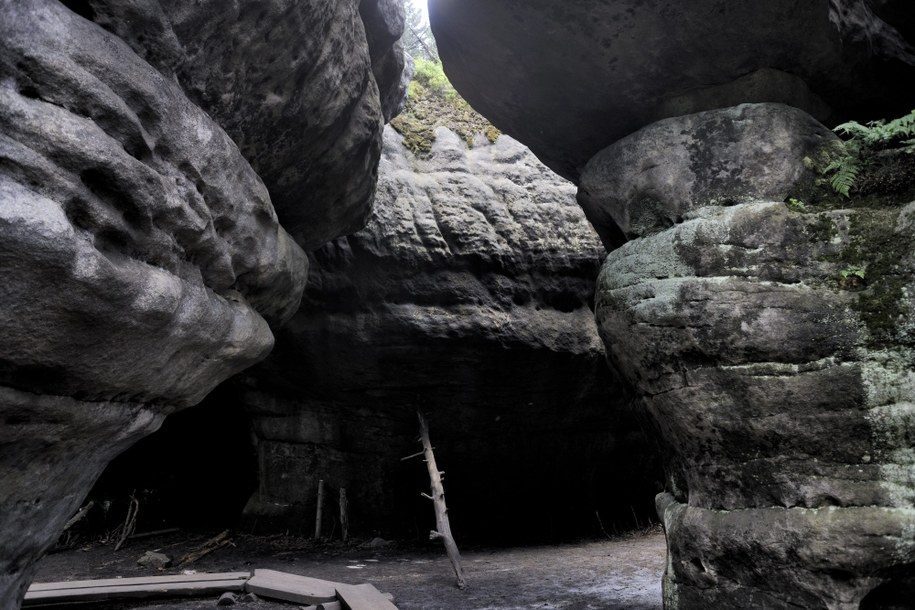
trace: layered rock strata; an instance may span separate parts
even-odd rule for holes
[[[799,123],[794,109],[767,106],[730,109],[661,121],[602,151],[586,168],[582,184],[614,186],[589,199],[621,222],[647,212],[641,194],[651,192],[673,225],[655,224],[609,254],[600,275],[596,306],[598,324],[611,360],[637,388],[666,450],[667,492],[657,498],[669,545],[664,587],[666,608],[896,608],[910,602],[915,582],[915,484],[912,440],[915,436],[915,328],[911,323],[915,285],[915,218],[911,184],[897,193],[848,200],[816,194],[817,173],[807,169],[812,144],[819,141],[827,156],[834,145],[815,122]],[[650,159],[657,139],[668,139],[671,163],[662,171],[639,172],[640,159]],[[794,125],[786,134],[770,128],[775,113]],[[722,179],[744,196],[720,198]],[[760,163],[759,154],[792,161],[786,164]],[[739,158],[749,163],[734,174],[721,169],[740,166]],[[772,137],[756,137],[754,122]],[[904,185],[912,164],[900,170]]]
[[[418,158],[405,149],[397,132],[387,130],[375,212],[366,229],[315,252],[310,282],[300,310],[280,333],[274,355],[244,376],[239,392],[254,418],[260,464],[260,489],[246,509],[252,525],[312,529],[317,479],[324,479],[329,489],[347,488],[354,527],[364,533],[416,533],[415,515],[432,516],[419,493],[429,486],[422,463],[399,460],[418,451],[416,409],[428,412],[438,459],[444,469],[455,531],[492,540],[544,539],[562,532],[598,531],[595,509],[600,509],[609,529],[614,518],[632,526],[631,504],[654,493],[653,453],[630,410],[625,386],[611,383],[589,305],[603,248],[573,199],[576,189],[544,168],[522,145],[505,136],[492,144],[483,138],[470,150],[454,133],[440,127],[431,154]]]
[[[280,225],[267,188],[275,195],[299,242],[313,245],[359,226],[370,209],[383,117],[380,89],[393,99],[401,83],[394,42],[402,25],[402,8],[395,1],[370,6],[378,20],[363,23],[359,3],[240,3],[227,9],[221,4],[18,1],[0,2],[0,266],[4,272],[0,296],[0,412],[4,422],[0,436],[0,608],[16,608],[27,585],[32,563],[51,544],[109,459],[158,426],[165,414],[197,403],[217,384],[263,358],[273,346],[273,331],[297,310],[305,281],[308,261],[299,245]],[[391,79],[378,87],[376,73]]]
[[[711,0],[642,2],[635,0],[560,2],[552,0],[430,0],[430,19],[447,75],[464,98],[499,129],[530,146],[536,155],[558,173],[574,181],[594,153],[655,120],[750,102],[778,102],[793,105],[832,125],[846,116],[880,118],[909,112],[909,84],[915,76],[915,56],[910,39],[911,25],[902,2],[849,0],[797,3],[790,0],[750,3],[730,3]]]

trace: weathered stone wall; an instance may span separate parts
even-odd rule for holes
[[[414,533],[416,515],[433,515],[419,494],[429,486],[422,463],[399,460],[418,451],[416,409],[428,412],[438,459],[445,471],[453,524],[457,532],[492,541],[548,539],[553,535],[599,531],[594,511],[601,508],[608,527],[621,516],[631,526],[631,503],[640,511],[656,480],[652,449],[642,435],[624,385],[610,380],[590,307],[602,246],[575,203],[575,187],[554,175],[516,141],[501,137],[494,145],[483,137],[471,150],[452,132],[440,128],[431,154],[418,158],[405,149],[397,132],[387,129],[375,213],[365,230],[316,251],[302,307],[278,336],[277,348],[269,359],[245,375],[240,394],[253,416],[260,459],[260,490],[248,505],[249,522],[285,528],[312,528],[317,480],[348,489],[354,524],[361,532]]]
[[[586,168],[582,183],[625,183],[606,203],[643,210],[637,193],[653,180],[638,172],[638,148],[672,132],[689,134],[688,155],[702,165],[670,165],[654,192],[664,192],[665,185],[712,184],[724,175],[718,169],[752,161],[745,170],[759,185],[731,179],[745,194],[744,202],[718,199],[715,188],[695,188],[690,199],[662,198],[680,221],[636,237],[609,255],[599,278],[597,321],[612,360],[637,387],[667,449],[667,492],[657,498],[669,545],[664,601],[669,608],[858,608],[877,586],[895,587],[897,600],[911,599],[915,489],[911,444],[915,429],[911,411],[915,393],[911,289],[915,283],[915,227],[909,198],[915,191],[841,201],[813,195],[816,175],[801,162],[817,140],[829,151],[825,130],[813,121],[790,132],[768,131],[770,138],[750,137],[759,126],[771,125],[771,114],[790,115],[799,111],[776,106],[736,108],[667,120],[648,127],[604,151]],[[745,145],[796,163],[794,167],[763,164],[773,175],[752,169],[758,155],[746,152]],[[853,263],[865,277],[842,275]],[[804,202],[784,202],[805,191]],[[670,143],[671,157],[678,158],[678,145]],[[697,131],[693,126],[713,124],[719,127]]]
[[[913,580],[911,442],[911,293],[912,275],[911,168],[883,173],[863,198],[802,203],[816,188],[824,163],[812,154],[835,138],[814,120],[893,118],[912,110],[908,87],[915,69],[909,12],[901,1],[836,0],[827,3],[609,2],[580,3],[431,0],[430,15],[446,71],[460,93],[499,128],[527,144],[546,164],[581,184],[579,200],[611,252],[601,273],[596,314],[610,359],[638,389],[666,455],[667,493],[657,498],[670,548],[665,587],[668,608],[896,608],[910,604]],[[744,106],[746,102],[780,102],[777,106]],[[853,269],[866,269],[866,280],[855,279]]]
[[[402,8],[397,2],[363,3],[380,20],[363,25],[358,2],[266,3],[212,3],[9,0],[0,2],[0,296],[0,576],[0,608],[16,608],[27,586],[32,564],[53,541],[107,462],[130,444],[156,429],[166,414],[197,403],[216,385],[266,356],[274,342],[272,331],[297,311],[305,281],[308,260],[297,242],[314,245],[358,227],[370,209],[383,122],[381,95],[402,88],[394,42],[402,25]],[[280,224],[271,195],[290,224],[292,237]],[[375,72],[391,79],[377,84]]]

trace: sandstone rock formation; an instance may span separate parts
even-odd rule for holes
[[[385,19],[364,25],[356,2],[315,2],[288,7],[282,3],[207,3],[57,2],[53,0],[0,1],[0,264],[4,281],[0,293],[0,507],[0,608],[15,608],[28,583],[32,563],[50,545],[109,459],[158,426],[166,413],[198,403],[216,384],[263,358],[273,346],[273,332],[298,308],[308,264],[302,249],[280,225],[270,197],[275,195],[300,242],[313,245],[358,226],[369,210],[381,135],[382,107],[375,72],[391,79],[380,87],[389,99],[401,84],[395,43],[401,10],[394,1],[371,7]]]
[[[415,158],[388,127],[374,215],[365,230],[316,251],[302,307],[278,336],[277,349],[264,363],[244,374],[238,393],[252,414],[258,441],[260,489],[246,509],[251,522],[280,528],[313,527],[316,481],[323,477],[330,489],[347,488],[355,527],[414,533],[414,515],[433,515],[419,494],[429,486],[422,463],[399,460],[418,451],[416,409],[428,412],[437,455],[444,468],[453,524],[459,534],[507,540],[547,538],[562,531],[597,531],[596,508],[608,526],[617,517],[632,525],[630,503],[654,494],[653,454],[632,414],[624,385],[611,383],[589,305],[603,248],[574,201],[575,187],[554,175],[517,142],[504,136],[492,144],[483,138],[470,150],[454,133],[439,127],[431,154]]]
[[[911,323],[915,282],[915,215],[909,202],[915,193],[911,162],[902,168],[902,190],[891,196],[845,200],[815,194],[816,175],[799,161],[817,140],[830,149],[823,128],[812,121],[797,121],[796,110],[767,106],[728,109],[658,122],[602,151],[586,169],[582,184],[619,185],[591,203],[606,203],[616,218],[630,218],[646,209],[641,193],[689,192],[689,197],[660,197],[662,208],[679,220],[668,229],[656,227],[610,253],[601,272],[596,308],[599,327],[611,360],[637,387],[666,449],[667,492],[657,498],[669,545],[665,590],[665,608],[895,608],[911,601],[915,586],[911,565],[915,564],[915,482],[913,476],[915,329]],[[682,163],[678,139],[669,139],[672,162],[664,171],[640,172],[639,146],[650,157],[658,140],[683,132],[703,155],[702,164]],[[744,195],[738,203],[705,186],[724,179],[738,149],[748,167],[729,179]],[[772,116],[780,111],[793,126],[790,133],[770,129]],[[795,165],[762,164],[754,171],[760,155],[792,160]],[[789,207],[783,200],[802,191],[810,195]],[[746,138],[761,126],[773,136]]]
[[[832,125],[844,116],[880,118],[910,111],[906,99],[915,71],[915,52],[894,26],[911,32],[903,2],[850,0],[799,3],[790,1],[730,3],[711,0],[644,2],[628,0],[574,2],[489,0],[430,0],[430,18],[447,74],[463,97],[504,132],[527,144],[548,166],[573,181],[593,155],[616,140],[655,120],[748,102],[779,102],[793,105]],[[876,16],[884,15],[893,26]]]
[[[834,134],[801,110],[780,104],[745,104],[737,107],[662,120],[623,139],[595,155],[586,165],[581,178],[578,200],[589,219],[601,235],[608,251],[623,245],[626,241],[665,230],[683,221],[684,216],[697,207],[712,205],[732,205],[762,198],[781,201],[800,189],[800,182],[814,180],[804,162],[830,141],[838,140]]]
[[[176,78],[190,100],[201,107],[222,126],[266,184],[283,226],[309,251],[330,239],[362,228],[370,211],[380,150],[382,121],[395,113],[403,95],[402,72],[405,60],[398,40],[404,28],[403,5],[397,0],[314,0],[292,3],[277,1],[245,0],[228,5],[218,0],[189,3],[178,0],[127,2],[109,0],[74,2],[83,14],[126,41],[137,53],[164,74]]]

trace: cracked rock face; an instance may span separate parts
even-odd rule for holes
[[[277,349],[265,362],[245,374],[238,393],[253,416],[261,468],[260,489],[248,505],[247,514],[262,527],[272,519],[280,530],[312,522],[318,478],[332,489],[346,487],[354,528],[412,534],[415,515],[432,516],[419,493],[429,485],[421,462],[399,460],[416,452],[417,408],[428,412],[438,461],[446,471],[450,513],[465,535],[507,540],[549,537],[563,528],[596,528],[594,509],[601,509],[609,528],[619,506],[631,524],[630,498],[651,496],[655,484],[653,454],[632,414],[624,385],[611,383],[589,305],[603,248],[574,201],[575,188],[540,164],[525,147],[505,136],[492,145],[484,139],[469,150],[456,135],[441,127],[429,158],[417,158],[402,146],[399,135],[387,128],[375,213],[365,230],[316,251],[302,308],[278,335]],[[511,507],[526,503],[523,516]],[[566,502],[542,501],[565,496]]]
[[[464,98],[499,129],[530,146],[536,155],[559,174],[576,181],[586,163],[600,150],[640,128],[659,119],[750,102],[780,102],[800,108],[832,125],[844,117],[892,117],[909,111],[908,88],[915,73],[915,61],[906,10],[899,1],[838,0],[800,3],[789,0],[763,2],[592,0],[574,2],[490,0],[430,0],[430,18],[447,75]]]
[[[915,217],[908,202],[894,197],[795,207],[767,198],[765,187],[757,200],[728,206],[715,205],[714,199],[694,199],[678,225],[631,240],[608,256],[600,275],[596,304],[597,322],[611,360],[638,389],[666,452],[667,493],[658,496],[658,511],[664,522],[669,548],[665,587],[666,608],[897,608],[909,603],[915,590],[915,537],[915,488],[912,440],[915,436],[915,329],[911,322],[915,284]],[[791,145],[780,139],[756,141],[793,159],[796,145],[815,135],[817,129],[799,132]],[[730,149],[733,129],[717,129],[703,134],[709,153]],[[632,174],[632,167],[595,165],[602,173],[585,179],[598,182]],[[865,261],[865,280],[848,282],[849,260]],[[670,178],[673,184],[690,185],[690,171]],[[605,154],[628,165],[632,156]],[[786,176],[777,175],[769,183],[774,187]]]

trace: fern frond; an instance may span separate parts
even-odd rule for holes
[[[887,128],[893,139],[907,137],[915,136],[915,109],[912,112],[908,114],[893,120],[887,124]]]
[[[849,156],[835,160],[826,167],[825,174],[834,171],[835,173],[830,179],[830,184],[835,192],[845,197],[849,197],[849,192],[855,185],[860,169],[858,160]]]
[[[848,121],[837,126],[832,130],[836,133],[853,137],[860,137],[864,138],[868,137],[871,131],[871,128],[861,124],[856,121]]]

